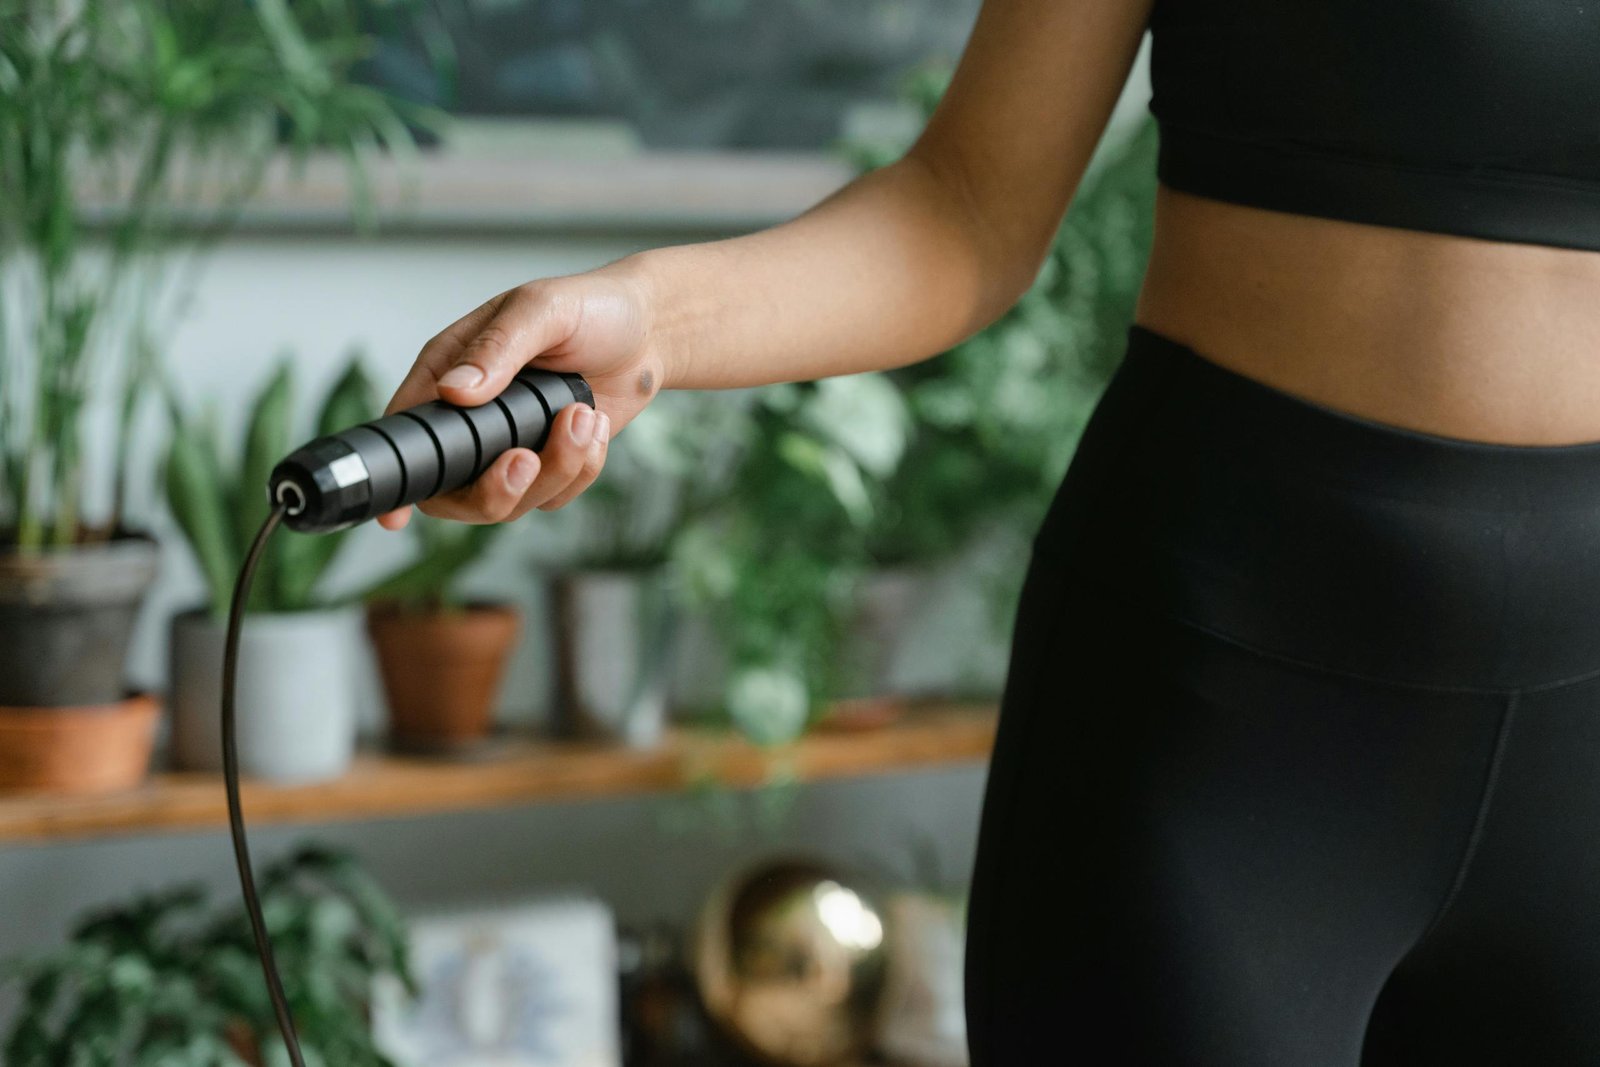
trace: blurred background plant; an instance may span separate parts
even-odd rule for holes
[[[1032,286],[1002,318],[937,359],[899,369],[890,375],[903,394],[915,427],[903,461],[881,487],[885,500],[871,533],[871,557],[884,563],[947,557],[984,529],[1032,537],[1074,452],[1084,424],[1120,359],[1145,269],[1152,232],[1157,139],[1154,122],[1146,118],[1130,133],[1108,139],[1081,185]],[[933,65],[916,68],[905,80],[904,97],[928,117],[948,84],[948,67]],[[898,159],[906,143],[858,141],[843,146],[847,156],[865,170]],[[1009,598],[1003,596],[1000,615],[1009,616]]]
[[[60,4],[50,0],[0,0],[0,237],[0,540],[26,552],[110,536],[122,525],[128,495],[130,442],[143,400],[157,379],[161,336],[193,277],[194,260],[233,224],[278,154],[301,163],[313,149],[337,151],[348,161],[357,220],[370,223],[374,209],[366,162],[380,149],[404,154],[413,144],[406,122],[433,123],[433,114],[351,80],[351,69],[370,49],[350,0],[262,0],[232,5],[193,0],[121,0],[117,3]],[[85,410],[98,383],[115,383],[118,413],[112,446],[99,456],[86,457]],[[89,515],[86,482],[96,474],[110,478],[111,500],[103,515]]]
[[[505,524],[466,524],[437,520],[416,513],[406,527],[415,551],[410,561],[372,584],[356,598],[366,601],[379,601],[407,612],[430,613],[460,611],[467,601],[459,585],[463,574],[480,560],[506,528]]]
[[[245,915],[236,904],[215,910],[200,887],[187,886],[138,897],[87,915],[59,950],[9,964],[6,981],[20,988],[20,1005],[4,1044],[4,1063],[16,1067],[147,1065],[165,1067],[286,1063]],[[375,978],[389,975],[414,994],[404,923],[392,903],[349,853],[308,844],[263,870],[260,882],[262,904],[286,990],[310,1062],[385,1067],[390,1063],[375,1046],[366,1015]]]
[[[169,392],[168,402],[172,434],[164,468],[168,506],[197,562],[206,584],[210,610],[215,621],[226,616],[237,572],[256,532],[270,509],[266,486],[273,466],[298,442],[309,438],[294,419],[295,393],[290,361],[285,356],[253,402],[241,446],[232,450],[224,447],[214,407],[196,416]],[[319,580],[347,540],[350,530],[312,536],[283,530],[269,542],[252,591],[251,611],[302,612],[316,606]],[[323,399],[314,423],[317,437],[375,418],[380,408],[375,390],[362,367],[360,353],[351,353],[346,368]],[[442,571],[445,579],[472,556],[463,552],[467,535],[438,535],[450,539],[449,552],[442,544],[436,553],[394,576],[415,591],[426,591],[429,577]]]
[[[902,399],[883,374],[862,374],[760,390],[744,413],[744,450],[716,509],[689,525],[678,540],[675,555],[689,603],[708,614],[727,646],[730,669],[722,706],[738,728],[757,743],[776,744],[800,734],[829,690],[855,581],[866,563],[866,535],[876,516],[880,495],[874,490],[900,463],[910,427]]]
[[[729,646],[732,668],[723,702],[728,715],[752,739],[773,744],[796,736],[838,688],[852,614],[859,610],[869,577],[888,568],[931,568],[983,542],[1005,548],[989,566],[993,621],[1008,624],[1026,549],[1074,452],[1084,424],[1120,359],[1148,254],[1155,187],[1156,130],[1148,120],[1131,133],[1108,143],[1080,189],[1030,289],[999,320],[938,358],[896,370],[758,390],[734,428],[743,447],[714,508],[687,518],[671,541],[688,603],[710,614]],[[925,120],[948,85],[948,65],[923,65],[907,75],[902,98]],[[859,140],[840,149],[864,170],[901,158],[906,141]]]

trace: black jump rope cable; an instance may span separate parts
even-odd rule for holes
[[[233,593],[225,639],[221,702],[223,769],[231,837],[247,914],[278,1026],[293,1067],[305,1067],[290,1009],[276,964],[254,880],[241,804],[236,733],[236,683],[241,633],[254,574],[270,537],[282,522],[300,533],[323,533],[343,529],[387,512],[464,486],[484,472],[503,452],[515,447],[541,450],[558,413],[573,403],[594,406],[593,393],[581,375],[529,367],[519,372],[498,396],[479,406],[459,407],[437,400],[314,440],[287,456],[272,472],[266,489],[272,508],[245,556]]]
[[[231,837],[246,910],[277,1023],[293,1067],[305,1067],[292,1017],[277,968],[254,879],[241,805],[236,737],[236,681],[240,635],[254,574],[266,545],[288,510],[287,503],[275,503],[246,554],[234,589],[226,633],[222,677],[221,720],[224,783],[227,796]]]

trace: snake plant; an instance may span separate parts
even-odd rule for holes
[[[273,466],[296,444],[311,437],[294,419],[294,380],[289,362],[281,362],[254,399],[239,447],[229,450],[222,442],[214,410],[195,414],[169,395],[172,435],[165,462],[165,481],[168,506],[195,558],[207,584],[211,609],[217,618],[225,617],[235,578],[251,540],[270,509],[266,486]],[[258,572],[250,607],[259,611],[294,611],[315,608],[318,581],[347,538],[349,530],[311,536],[283,530],[269,542]],[[320,436],[370,420],[378,414],[378,399],[357,355],[353,357],[325,397],[315,419],[315,435]]]

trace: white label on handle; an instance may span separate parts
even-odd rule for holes
[[[332,462],[327,469],[333,478],[337,487],[341,489],[369,479],[370,475],[367,467],[359,454],[352,452]]]

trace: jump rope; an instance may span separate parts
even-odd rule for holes
[[[244,559],[232,597],[224,647],[221,711],[223,769],[231,836],[246,910],[276,1021],[293,1067],[305,1067],[293,1019],[277,967],[255,884],[241,803],[236,738],[236,681],[240,634],[255,570],[268,541],[281,524],[301,533],[326,533],[352,526],[394,509],[434,497],[470,483],[513,446],[542,450],[556,414],[574,402],[593,406],[593,393],[581,375],[524,369],[501,395],[482,405],[467,408],[434,401],[315,440],[294,451],[273,469],[266,488],[273,506]]]

